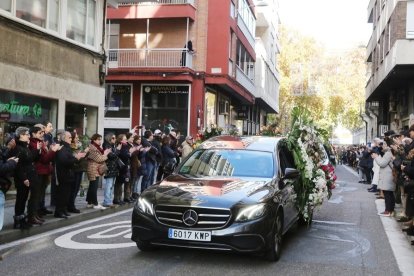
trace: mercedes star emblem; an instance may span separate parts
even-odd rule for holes
[[[197,214],[194,210],[190,209],[186,211],[185,211],[182,218],[185,225],[189,226],[193,226],[197,223],[198,219],[198,215]]]

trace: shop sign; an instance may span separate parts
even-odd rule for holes
[[[7,103],[1,102],[0,103],[0,113],[9,113],[9,117],[10,119],[10,114],[14,114],[24,116],[33,116],[39,119],[42,115],[42,108],[41,104],[37,103],[36,103],[32,106],[29,105],[19,104],[19,102],[15,100],[13,100]]]
[[[149,93],[168,94],[188,94],[189,92],[189,86],[180,86],[162,85],[147,85],[143,86],[144,93]]]

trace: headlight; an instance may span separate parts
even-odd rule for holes
[[[263,216],[263,215],[265,211],[265,204],[258,204],[256,205],[248,206],[240,209],[238,214],[235,220],[237,222],[243,222],[259,218],[259,217]]]
[[[137,206],[139,211],[143,213],[149,214],[150,215],[154,215],[153,205],[149,203],[146,199],[140,197],[137,202]]]

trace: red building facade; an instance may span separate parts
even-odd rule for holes
[[[155,3],[123,4],[115,8],[107,8],[107,49],[106,104],[104,124],[106,130],[123,132],[135,125],[142,125],[151,130],[160,129],[167,133],[171,128],[178,129],[184,135],[194,135],[212,124],[218,125],[228,132],[238,128],[238,134],[257,134],[261,125],[266,124],[265,118],[267,113],[275,111],[263,109],[255,99],[254,72],[255,57],[254,44],[255,19],[252,0],[162,0]]]

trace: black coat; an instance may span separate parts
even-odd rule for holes
[[[108,155],[108,159],[106,160],[106,164],[108,168],[108,169],[104,177],[105,178],[110,178],[117,177],[119,173],[118,161],[120,152],[116,147],[115,144],[111,144],[105,141],[103,145],[103,149],[111,149],[111,151]]]
[[[9,174],[11,174],[15,168],[17,164],[16,161],[12,160],[3,161],[3,159],[1,159],[0,162],[0,190],[5,194],[9,189],[11,185],[11,181],[8,178]]]
[[[61,142],[62,148],[58,151],[57,151],[55,160],[56,168],[56,174],[58,183],[61,184],[66,183],[70,183],[75,181],[75,175],[74,166],[77,161],[77,160],[73,155],[72,150],[69,144],[65,142]]]
[[[17,140],[16,143],[16,147],[10,151],[10,156],[13,156],[19,158],[19,161],[16,166],[14,173],[14,178],[16,182],[20,184],[29,179],[30,185],[35,184],[34,182],[37,182],[38,178],[37,172],[35,168],[34,164],[39,158],[39,151],[35,150],[36,149],[31,150],[28,143]]]

